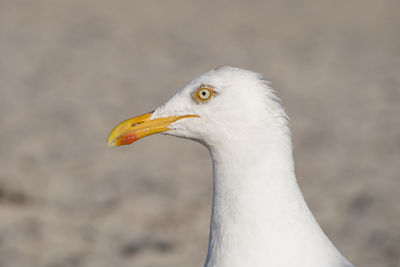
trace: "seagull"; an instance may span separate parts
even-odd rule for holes
[[[190,139],[199,142],[208,148],[212,159],[213,171],[213,196],[208,251],[204,267],[349,267],[353,266],[335,247],[321,229],[307,205],[296,180],[288,118],[268,81],[260,74],[239,68],[224,66],[209,71],[196,77],[179,90],[164,104],[152,112],[123,121],[112,130],[107,139],[108,146],[128,145],[139,139],[152,134],[159,133]]]

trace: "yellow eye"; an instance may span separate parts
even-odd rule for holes
[[[196,101],[199,102],[205,102],[209,100],[214,94],[214,92],[212,88],[208,86],[202,86],[197,89],[197,90],[193,95]]]

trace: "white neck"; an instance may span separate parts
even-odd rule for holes
[[[258,136],[248,136],[246,140],[224,140],[217,144],[208,146],[213,160],[214,182],[214,191],[208,253],[205,267],[279,267],[300,267],[351,266],[336,249],[321,230],[307,206],[299,189],[294,172],[293,161],[289,135],[277,130],[275,134],[258,132]]]

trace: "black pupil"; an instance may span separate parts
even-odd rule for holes
[[[204,96],[206,96],[207,92],[206,94],[206,91],[203,91],[201,94]]]

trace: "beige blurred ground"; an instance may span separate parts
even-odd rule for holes
[[[207,245],[211,195],[211,166],[207,150],[196,143],[165,136],[153,136],[126,148],[106,149],[105,139],[110,129],[121,120],[153,109],[165,101],[177,89],[194,76],[217,66],[230,65],[251,69],[266,75],[272,82],[291,117],[297,172],[302,189],[317,219],[337,247],[357,266],[371,266],[400,267],[400,1],[310,1],[186,1],[24,0],[0,0],[0,267],[87,267],[136,266],[183,267],[202,266]]]

